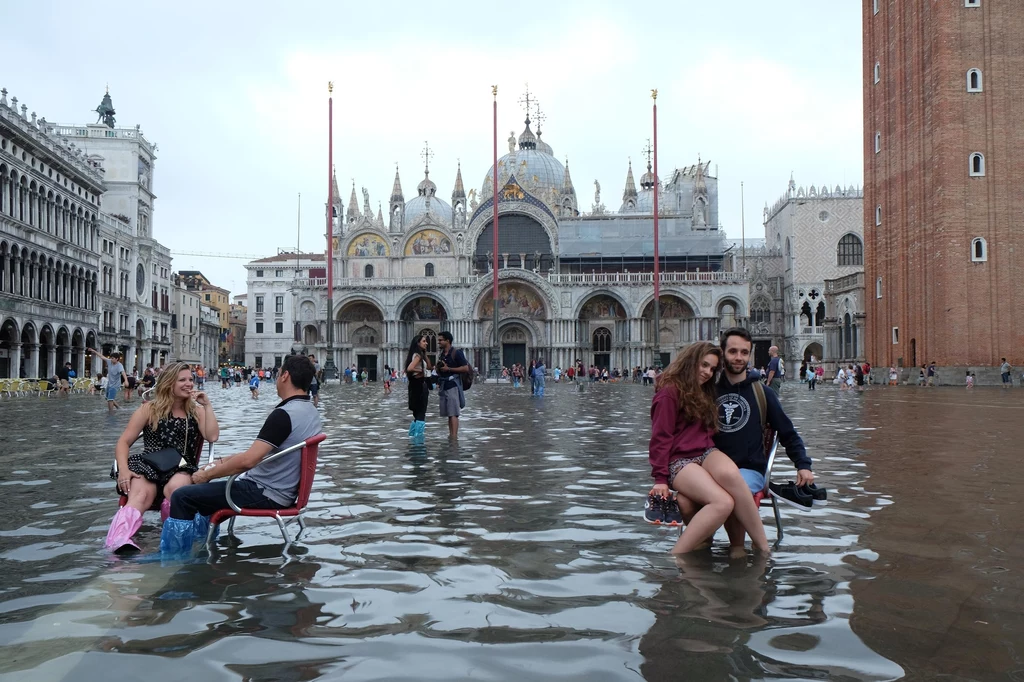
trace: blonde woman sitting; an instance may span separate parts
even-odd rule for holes
[[[112,522],[106,540],[106,547],[117,552],[139,549],[132,539],[141,525],[143,513],[161,500],[161,519],[165,520],[169,511],[169,499],[176,489],[192,483],[191,476],[199,467],[199,439],[214,443],[219,437],[219,425],[206,393],[193,391],[192,371],[186,363],[175,363],[165,368],[157,379],[153,399],[141,405],[134,413],[116,445],[115,452],[116,464],[110,475],[117,480],[118,491],[128,497],[127,505],[119,509]],[[129,448],[141,435],[145,441],[143,453],[129,454]]]

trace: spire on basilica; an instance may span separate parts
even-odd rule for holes
[[[640,184],[642,189],[647,190],[653,189],[657,183],[657,180],[653,174],[651,161],[653,150],[649,139],[648,143],[643,152],[647,157],[647,172],[641,176]]]
[[[530,110],[531,102],[535,101],[531,96],[527,86],[524,95],[520,98],[519,103],[523,105],[526,115],[524,132],[519,136],[519,148],[522,150],[533,150],[537,148],[537,138],[530,128]]]
[[[542,132],[541,127],[546,118],[540,108],[539,103],[535,102],[534,106],[535,112],[534,117],[537,125],[536,140],[537,138],[536,146],[537,150],[550,155],[553,155],[553,150],[551,146],[542,140]]]
[[[558,212],[561,217],[570,217],[578,215],[578,204],[575,189],[570,175],[568,158],[565,158],[564,174],[561,192],[560,203]]]
[[[396,172],[393,185],[392,193],[390,199],[391,202],[404,202],[404,198],[402,190],[398,165],[396,163]]]
[[[115,112],[109,92],[108,86],[100,105],[95,110],[98,115],[97,123],[102,123],[111,129],[115,127]]]
[[[396,172],[391,196],[389,200],[389,222],[388,227],[391,232],[401,232],[404,220],[405,202],[401,186],[398,166],[396,162]]]
[[[359,206],[357,198],[354,180],[353,180],[351,193],[347,211],[346,214],[346,223],[353,223],[360,218]]]
[[[634,180],[634,177],[631,165],[631,158],[629,162],[623,198],[623,202],[627,203],[632,199],[635,205],[638,195]]]
[[[457,229],[464,228],[467,217],[467,196],[464,187],[461,171],[461,163],[459,160],[454,190],[452,194],[452,225]]]
[[[418,195],[421,196],[432,197],[436,195],[436,186],[434,182],[429,179],[429,161],[435,153],[429,148],[429,144],[425,141],[425,145],[421,155],[424,159],[425,164],[424,171],[425,175],[424,180],[421,181],[417,187]]]
[[[380,228],[383,229],[385,228],[385,225],[382,213],[382,207],[379,201],[378,206],[377,223]]]
[[[455,201],[460,198],[465,199],[466,195],[464,187],[463,180],[461,173],[461,164],[459,161],[456,180],[455,181],[455,185],[452,196],[453,204],[454,206]]]

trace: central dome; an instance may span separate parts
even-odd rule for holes
[[[499,178],[499,185],[504,185],[513,174],[522,187],[535,196],[550,204],[553,196],[557,196],[563,185],[565,170],[563,165],[551,155],[538,149],[519,149],[500,158],[498,162]],[[485,177],[480,199],[486,200],[490,195],[494,169],[492,165]]]

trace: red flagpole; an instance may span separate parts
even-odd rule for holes
[[[653,173],[654,177],[653,199],[654,263],[654,336],[653,340],[654,364],[656,368],[661,368],[660,337],[660,275],[659,252],[659,208],[658,199],[660,182],[658,173],[657,130],[657,89],[652,89],[651,94],[653,102]]]
[[[334,378],[336,371],[334,360],[333,335],[333,241],[333,188],[332,184],[333,164],[333,82],[329,82],[328,86],[329,94],[329,121],[328,174],[328,196],[326,215],[326,231],[327,249],[326,254],[327,270],[327,355],[324,366],[324,373],[326,378]]]
[[[493,251],[494,255],[493,280],[493,299],[496,306],[498,299],[498,273],[497,264],[499,243],[498,236],[498,192],[497,139],[497,105],[496,101],[497,85],[491,87],[494,99],[493,106],[493,228]]]
[[[498,280],[499,235],[498,230],[498,158],[497,151],[498,147],[497,134],[497,85],[492,85],[493,105],[493,215],[492,219],[493,229],[492,299],[493,306],[491,367],[496,383],[499,379],[501,362],[498,356],[500,352],[498,340],[499,303]]]

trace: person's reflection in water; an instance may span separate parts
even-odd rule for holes
[[[769,570],[769,558],[762,554],[730,560],[707,552],[694,552],[676,558],[679,576],[666,582],[650,604],[650,610],[655,614],[656,622],[641,639],[638,651],[646,658],[640,669],[645,679],[732,679],[742,670],[753,676],[764,672],[746,647],[747,633],[763,628],[767,623],[767,606],[774,597],[774,585]]]
[[[169,576],[160,575],[168,570],[157,564],[135,564],[133,572],[143,575],[128,582],[110,582],[107,587],[112,600],[108,611],[118,614],[119,627],[144,628],[135,632],[136,637],[119,636],[99,639],[94,649],[126,653],[152,653],[156,650],[198,651],[224,638],[246,633],[274,639],[294,640],[308,637],[320,618],[329,618],[322,611],[324,604],[310,602],[307,591],[321,567],[319,563],[303,559],[306,549],[295,545],[290,550],[294,559],[273,570],[273,564],[280,562],[283,543],[256,546],[225,556],[220,562],[177,565],[177,570]],[[167,628],[181,613],[192,609],[197,603],[218,605],[206,628],[167,634]],[[271,677],[255,675],[246,679],[308,680],[314,678],[301,676]],[[145,627],[162,624],[159,640],[149,639],[151,632]]]

